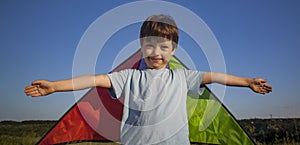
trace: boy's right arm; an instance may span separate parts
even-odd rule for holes
[[[39,80],[32,82],[32,84],[26,87],[24,92],[25,92],[27,96],[37,97],[38,96],[43,96],[48,95],[55,92],[62,92],[80,90],[93,87],[98,86],[98,87],[111,88],[111,83],[109,78],[108,75],[103,74],[101,75],[90,75],[82,76],[71,79],[55,81]]]

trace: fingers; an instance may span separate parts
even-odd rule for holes
[[[267,93],[272,92],[272,86],[266,83],[268,81],[263,79],[262,78],[261,85],[262,89]]]
[[[43,82],[41,80],[37,80],[33,82],[32,81],[32,85],[39,85]]]
[[[38,91],[33,91],[30,96],[35,97],[42,96],[42,94]]]
[[[268,81],[265,79],[260,78],[256,78],[255,77],[254,82],[256,85],[260,85],[266,83]]]
[[[42,81],[38,80],[33,82],[32,83],[31,85],[26,87],[24,91],[24,93],[28,96],[36,97],[38,96],[42,96],[42,95],[39,90],[39,85],[42,83],[40,82]]]
[[[266,89],[262,88],[260,88],[258,92],[258,93],[263,94],[269,93],[270,91]]]
[[[34,86],[30,85],[32,86],[27,86],[24,91],[27,96],[30,96],[34,97],[38,96],[42,96],[42,95],[39,90],[38,87],[39,86]]]
[[[266,83],[268,81],[265,79],[260,79],[261,84],[262,83]]]
[[[252,89],[256,92],[262,94],[264,94],[272,92],[272,86],[268,84],[267,85],[267,81],[266,79],[256,78],[256,80],[255,78],[253,82]]]
[[[24,91],[26,94],[33,91],[37,90],[37,87],[35,86],[28,86],[24,89],[26,90]]]
[[[270,92],[272,92],[272,86],[267,84],[264,84],[263,87],[264,89]]]
[[[272,86],[269,85],[265,83],[261,84],[259,88],[259,92],[260,94],[264,94],[272,92]]]

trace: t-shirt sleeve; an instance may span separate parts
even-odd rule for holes
[[[193,70],[184,70],[184,71],[186,78],[188,93],[188,94],[195,95],[201,95],[203,93],[204,89],[205,88],[201,87],[201,83],[204,75],[204,72],[197,71]]]
[[[109,89],[109,91],[110,95],[114,98],[119,98],[123,95],[124,89],[125,86],[128,80],[131,78],[128,77],[132,75],[129,74],[133,71],[127,70],[121,70],[123,71],[110,73],[109,72],[108,77],[109,77],[112,84],[112,88]]]

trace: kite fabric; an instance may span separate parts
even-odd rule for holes
[[[73,105],[45,135],[41,139],[37,144],[39,145],[58,144],[63,144],[81,142],[119,142],[120,138],[120,130],[123,108],[123,99],[112,99],[107,88],[96,87],[89,90],[77,103]],[[187,109],[189,121],[190,142],[193,143],[218,144],[224,144],[237,145],[241,144],[246,145],[251,145],[255,144],[254,142],[238,123],[234,117],[210,90],[206,86],[204,92],[204,93],[199,96],[187,96]],[[112,71],[115,72],[125,69],[141,69],[143,64],[141,60],[142,56],[141,52],[139,50],[116,68]],[[212,120],[207,124],[205,113],[207,111],[207,106],[211,106],[213,105],[220,106],[216,112],[216,114]],[[182,68],[186,68],[176,57],[172,57],[168,66],[171,69]]]

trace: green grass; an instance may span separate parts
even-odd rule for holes
[[[244,129],[248,132],[258,145],[269,145],[273,144],[278,145],[300,145],[300,119],[251,119],[249,120],[240,120],[239,122]],[[0,145],[30,145],[34,144],[39,141],[39,140],[57,121],[25,121],[21,122],[9,121],[2,121],[0,124]],[[107,143],[85,142],[80,143],[73,143],[79,145],[118,145],[118,143]]]
[[[44,134],[54,125],[55,121],[25,121],[21,122],[7,121],[4,121],[0,122],[0,144],[7,145],[21,145],[19,144],[26,145],[31,145],[36,143],[42,136]]]

